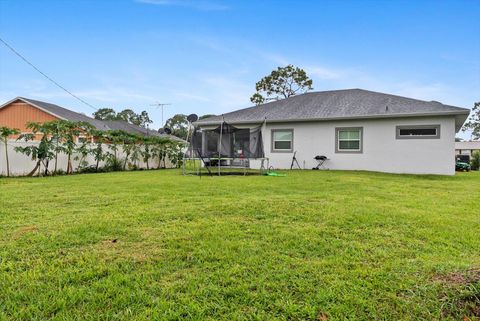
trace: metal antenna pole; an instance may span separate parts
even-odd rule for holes
[[[162,129],[164,126],[164,107],[169,105],[173,105],[170,103],[162,103],[156,102],[158,103],[152,104],[149,106],[153,106],[157,108],[159,107],[161,108],[162,122]]]
[[[186,173],[186,163],[185,159],[186,159],[188,152],[189,154],[190,149],[194,149],[193,148],[190,135],[191,126],[191,122],[189,120],[188,123],[188,128],[187,135],[186,139],[188,146],[183,155],[183,163],[182,161],[183,175],[187,174]],[[190,157],[192,157],[192,153],[190,151]],[[192,135],[193,137],[193,132]],[[195,164],[195,161],[194,162]],[[195,171],[195,168],[194,169]]]

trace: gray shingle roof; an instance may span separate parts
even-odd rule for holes
[[[75,112],[57,105],[24,97],[18,97],[0,106],[1,108],[17,100],[21,100],[34,106],[61,119],[72,121],[81,121],[89,123],[97,129],[106,131],[111,130],[122,130],[129,133],[141,135],[139,134],[168,138],[173,140],[184,141],[176,136],[158,133],[157,131],[151,130],[122,121],[106,121],[98,120],[80,113]]]
[[[433,101],[425,101],[393,95],[358,89],[339,90],[305,93],[285,99],[239,110],[224,114],[223,119],[229,123],[262,123],[265,119],[269,122],[283,122],[342,119],[399,117],[406,116],[437,115],[461,115],[467,117],[469,109],[446,105]],[[222,116],[215,116],[197,121],[197,125],[213,125],[222,122]]]
[[[61,107],[57,105],[41,101],[31,99],[22,97],[17,98],[40,108],[62,119],[73,121],[83,121],[89,123],[96,128],[100,130],[108,130],[105,124],[100,120],[95,119],[80,113],[74,112],[68,109]]]
[[[101,121],[111,130],[121,130],[130,133],[139,135],[152,136],[167,138],[179,141],[185,141],[175,136],[162,133],[160,133],[157,131],[144,128],[124,121]]]

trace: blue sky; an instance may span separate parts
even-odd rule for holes
[[[95,106],[149,111],[158,128],[161,124],[160,111],[149,106],[157,101],[174,104],[166,108],[166,118],[176,113],[219,114],[250,105],[249,99],[255,88],[255,82],[275,68],[290,63],[304,68],[313,80],[315,90],[362,88],[471,108],[480,98],[480,1],[285,1],[155,0],[53,1],[0,0],[0,35],[39,68],[73,92]],[[4,47],[0,45],[0,101],[6,101],[19,95],[51,102],[88,114],[94,111],[61,91]]]

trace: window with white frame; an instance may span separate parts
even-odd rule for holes
[[[396,139],[417,139],[440,138],[440,125],[408,125],[404,126],[396,126]]]
[[[363,145],[363,128],[359,127],[348,127],[344,128],[336,128],[336,153],[361,153]]]
[[[289,152],[293,151],[293,129],[273,129],[272,132],[272,151],[275,152]]]

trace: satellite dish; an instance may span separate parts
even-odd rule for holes
[[[167,134],[171,134],[172,132],[170,128],[163,128],[163,132]]]
[[[194,122],[198,120],[198,116],[195,114],[190,114],[187,118],[188,121],[190,122]]]

